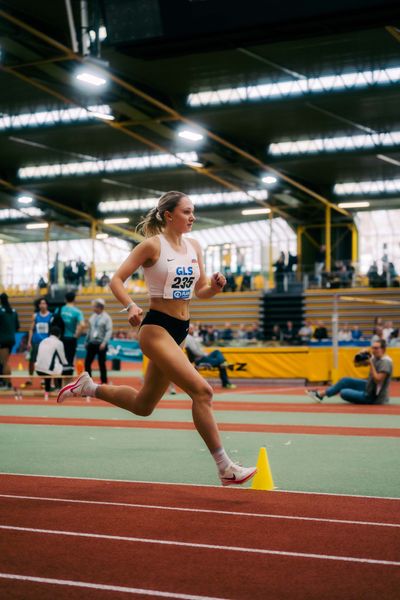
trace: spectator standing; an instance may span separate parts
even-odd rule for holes
[[[30,352],[29,363],[29,375],[32,376],[34,372],[34,366],[37,356],[38,348],[41,341],[49,336],[50,324],[54,315],[48,310],[48,304],[46,299],[43,297],[34,303],[36,304],[37,310],[32,317],[32,322],[29,334],[27,348]]]
[[[237,286],[235,278],[230,269],[226,269],[226,273],[225,275],[226,279],[226,283],[225,287],[223,291],[225,292],[230,291],[235,292],[237,288]]]
[[[189,360],[197,366],[209,364],[212,367],[217,367],[219,371],[222,387],[230,389],[236,388],[236,386],[229,381],[226,368],[228,364],[224,356],[220,350],[215,350],[208,354],[205,353],[201,345],[194,337],[194,327],[190,323],[189,328],[189,332],[186,338],[185,345]]]
[[[282,251],[278,259],[274,264],[275,270],[275,281],[276,290],[279,294],[284,291],[284,276],[286,268],[285,265],[285,256]]]
[[[252,286],[252,276],[250,271],[246,271],[244,275],[243,276],[241,284],[240,291],[247,291],[251,290]]]
[[[15,342],[15,334],[19,329],[19,321],[17,312],[10,306],[7,293],[2,293],[0,296],[0,365],[1,371],[0,375],[11,375],[11,370],[9,366],[9,357]],[[10,379],[3,379],[2,387],[8,389],[12,387]]]
[[[100,372],[101,383],[106,384],[107,380],[106,355],[108,342],[111,338],[112,332],[112,319],[105,310],[105,301],[101,298],[93,300],[93,313],[89,320],[86,344],[85,370],[91,375],[91,366],[94,359],[97,355]]]
[[[62,338],[62,342],[64,346],[67,362],[73,369],[75,355],[76,353],[77,342],[84,329],[85,323],[82,311],[75,306],[75,300],[76,296],[75,292],[71,291],[66,293],[65,297],[66,303],[59,311],[59,313],[64,323],[64,330]]]
[[[110,281],[110,277],[105,273],[107,272],[103,272],[102,276],[100,277],[98,281],[98,285],[101,287],[105,287],[109,285]]]
[[[77,265],[77,279],[78,285],[86,286],[86,283],[87,265],[79,258],[76,267]]]
[[[399,333],[399,329],[395,329],[391,334],[389,342],[389,346],[392,347],[400,347],[400,340]]]

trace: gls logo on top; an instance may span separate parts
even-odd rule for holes
[[[173,293],[173,298],[176,299],[189,299],[190,297],[190,290],[174,290]]]
[[[177,267],[176,270],[176,275],[182,275],[186,276],[189,275],[193,275],[193,267]]]

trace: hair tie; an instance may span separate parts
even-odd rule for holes
[[[156,208],[156,210],[155,215],[157,220],[161,222],[163,221],[163,220],[158,208]]]

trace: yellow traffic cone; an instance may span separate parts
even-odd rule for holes
[[[270,467],[269,464],[267,452],[265,447],[261,447],[259,453],[257,464],[257,472],[253,479],[251,489],[260,490],[265,490],[270,491],[275,488]]]

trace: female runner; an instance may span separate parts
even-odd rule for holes
[[[136,246],[112,278],[110,285],[112,292],[127,312],[130,325],[134,327],[140,326],[139,341],[142,351],[149,359],[143,386],[139,391],[129,386],[96,385],[88,374],[84,373],[74,382],[63,387],[56,401],[61,402],[72,396],[94,396],[138,415],[147,416],[151,414],[166,391],[171,381],[180,387],[191,397],[193,421],[216,463],[222,485],[242,484],[255,475],[256,468],[246,468],[233,463],[224,450],[212,409],[213,389],[195,369],[181,349],[189,329],[189,302],[194,291],[198,298],[207,299],[222,291],[226,281],[222,273],[215,273],[208,284],[203,264],[201,247],[197,241],[182,236],[191,231],[195,219],[193,204],[184,193],[171,191],[160,197],[157,207],[151,210],[139,226],[146,239]],[[142,310],[128,295],[123,283],[142,266],[150,298],[150,309],[142,321]]]

